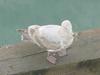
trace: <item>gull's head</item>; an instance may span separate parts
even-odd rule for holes
[[[28,27],[28,31],[29,29],[34,30],[35,30],[39,28],[41,26],[37,25],[32,25]]]
[[[38,25],[32,25],[28,27],[28,33],[31,38],[33,36],[31,35],[35,35],[34,34],[38,29],[40,26]]]
[[[16,31],[22,34],[25,33],[27,33],[27,29],[16,29]]]
[[[38,25],[32,25],[28,27],[28,32],[31,33],[35,32],[40,26]]]
[[[63,27],[67,30],[71,32],[72,32],[72,25],[70,21],[68,20],[64,20],[61,24],[62,28]]]
[[[21,35],[21,40],[26,40],[30,41],[31,40],[28,34],[28,29],[17,29],[17,33],[18,31]]]

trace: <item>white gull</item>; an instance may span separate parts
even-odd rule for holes
[[[47,60],[52,63],[55,64],[57,59],[56,60],[56,55],[63,56],[67,55],[66,49],[70,47],[72,45],[74,38],[73,34],[74,36],[74,34],[72,30],[72,25],[70,21],[69,20],[65,20],[60,24],[62,25],[42,25],[44,26],[36,25],[32,25],[30,26],[26,29],[18,29],[17,31],[21,33],[21,40],[27,40],[32,42],[40,47],[44,47],[46,48],[48,53]]]
[[[72,25],[70,21],[69,20],[65,20],[60,24],[62,25],[45,25],[41,26],[37,25],[32,25],[28,27],[28,32],[29,36],[33,42],[34,43],[38,45],[39,47],[43,47],[47,48],[48,54],[48,58],[47,56],[48,61],[52,63],[56,63],[56,58],[54,57],[56,52],[59,56],[62,56],[67,55],[66,51],[67,47],[68,49],[72,43],[74,39],[74,35],[73,37],[74,34],[72,30]],[[53,56],[52,54],[53,52]]]

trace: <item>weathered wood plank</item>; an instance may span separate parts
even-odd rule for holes
[[[76,38],[72,46],[69,50],[68,52],[68,56],[65,56],[61,58],[59,58],[59,60],[56,65],[51,64],[46,61],[46,54],[47,54],[45,49],[41,49],[29,42],[22,42],[17,44],[4,47],[0,48],[0,75],[5,75],[14,74],[22,72],[27,72],[29,71],[43,69],[53,67],[58,65],[67,64],[78,62],[85,60],[95,59],[100,58],[100,29],[94,29],[96,30],[91,30],[80,32],[78,38]]]

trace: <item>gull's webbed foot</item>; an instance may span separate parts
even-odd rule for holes
[[[56,52],[52,50],[48,50],[47,60],[51,63],[54,64],[56,64],[57,60],[57,53]]]
[[[48,56],[47,59],[50,63],[55,64],[57,59],[55,58],[57,57],[52,56]]]

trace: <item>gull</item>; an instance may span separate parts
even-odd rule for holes
[[[22,40],[26,40],[24,39],[30,40],[34,43],[40,47],[45,47],[47,50],[48,55],[47,53],[47,59],[50,63],[55,64],[57,61],[57,57],[59,56],[63,56],[67,55],[67,53],[66,49],[70,47],[72,45],[74,38],[74,34],[72,30],[72,25],[70,21],[69,20],[65,20],[60,24],[62,25],[42,25],[44,26],[37,25],[33,25],[29,26],[26,30],[27,30],[27,34],[23,34],[22,32]],[[24,31],[25,33],[25,30]]]

